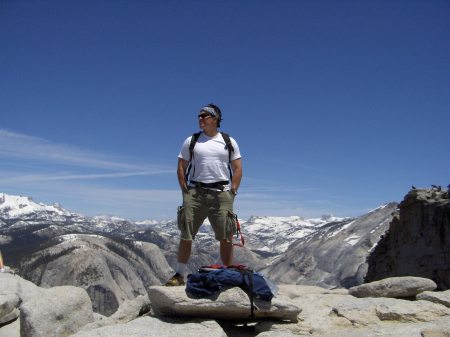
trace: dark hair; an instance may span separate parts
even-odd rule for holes
[[[207,105],[212,108],[216,111],[216,112],[218,116],[217,123],[217,127],[220,127],[220,125],[222,118],[222,114],[220,108],[214,104],[211,103]]]

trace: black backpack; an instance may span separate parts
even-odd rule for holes
[[[189,148],[190,156],[189,165],[186,171],[186,181],[188,180],[189,175],[192,168],[192,164],[193,152],[195,146],[202,132],[198,132],[193,134],[191,140]],[[225,148],[228,149],[229,155],[229,167],[228,167],[230,175],[230,180],[232,176],[232,171],[230,166],[231,160],[232,152],[234,152],[234,149],[231,142],[229,134],[228,134],[224,132],[220,132],[225,142],[226,146]]]
[[[195,297],[202,298],[212,296],[232,287],[240,287],[248,294],[250,302],[250,317],[254,319],[254,309],[257,309],[254,304],[254,299],[257,299],[270,302],[274,296],[272,291],[264,278],[261,274],[255,272],[244,265],[223,266],[215,264],[216,265],[204,266],[200,267],[197,273],[189,274],[186,286],[186,292]]]

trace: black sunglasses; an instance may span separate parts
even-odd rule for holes
[[[198,118],[203,119],[210,117],[213,117],[213,115],[209,113],[205,112],[200,114],[199,113]]]

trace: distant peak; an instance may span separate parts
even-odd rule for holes
[[[22,216],[20,215],[29,214],[35,212],[51,212],[59,214],[70,214],[70,212],[63,208],[58,204],[53,205],[49,205],[42,203],[36,203],[33,198],[28,196],[15,195],[11,195],[4,193],[0,193],[0,212],[3,212],[7,217],[14,218]]]

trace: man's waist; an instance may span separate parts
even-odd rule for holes
[[[189,183],[193,186],[203,188],[212,188],[222,190],[224,190],[225,186],[229,184],[229,183],[228,179],[227,181],[220,181],[208,183],[200,182],[196,181],[192,181]]]

